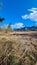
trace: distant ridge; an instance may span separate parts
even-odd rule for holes
[[[29,31],[27,30],[32,31],[37,31],[37,26],[34,26],[30,27],[25,27],[18,29],[20,28],[17,29],[13,29],[16,31]]]

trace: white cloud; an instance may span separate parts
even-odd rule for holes
[[[11,25],[11,28],[16,29],[14,28],[18,29],[16,28],[20,28],[24,27],[23,23],[17,23],[13,25]]]
[[[17,29],[25,27],[24,26],[24,24],[20,22],[18,23],[12,24],[10,25],[12,29]],[[1,28],[7,29],[9,24],[3,24],[5,25],[1,26]]]
[[[31,12],[32,13],[24,15],[23,14],[22,19],[29,19],[33,21],[37,22],[37,8],[32,8],[27,10]]]
[[[30,8],[32,9],[28,9],[28,11],[36,12],[37,10],[37,8]]]
[[[5,24],[0,27],[6,29],[8,28],[8,24]]]

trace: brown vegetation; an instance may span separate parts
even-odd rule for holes
[[[6,34],[7,33],[0,33],[0,65],[37,65],[37,33],[35,33],[34,35],[31,33],[27,33],[27,36],[26,34],[25,36],[26,32],[25,31],[25,34],[21,35],[17,35],[17,34],[14,35],[10,33]],[[21,34],[22,34],[22,33],[21,32]]]

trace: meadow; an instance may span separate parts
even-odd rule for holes
[[[0,65],[37,65],[37,31],[31,31],[29,32],[30,31],[26,32],[28,31],[24,32],[26,31],[22,32],[18,31],[20,32],[14,31],[13,32],[9,32],[5,33],[6,32],[0,32]]]

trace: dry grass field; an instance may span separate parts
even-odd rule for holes
[[[0,31],[0,65],[37,65],[37,31],[31,31],[29,32],[15,32],[1,33]]]

